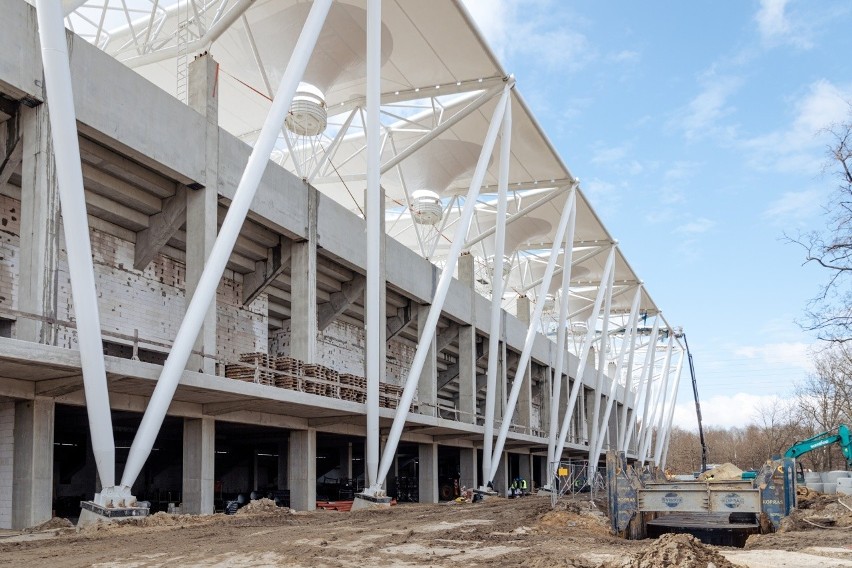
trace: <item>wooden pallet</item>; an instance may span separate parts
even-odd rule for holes
[[[366,394],[363,390],[351,387],[352,386],[343,386],[341,385],[339,390],[340,394],[339,399],[349,401],[360,403],[364,403],[366,399]]]
[[[251,352],[249,353],[244,353],[239,356],[239,361],[241,362],[268,368],[271,367],[270,362],[269,356],[265,353],[261,352]]]
[[[303,368],[304,364],[301,360],[284,356],[280,356],[275,359],[275,369],[288,374],[289,375],[297,377],[301,377],[303,373]]]
[[[345,385],[350,386],[364,390],[366,387],[366,378],[359,376],[347,373],[339,374],[339,381],[341,385]]]
[[[296,377],[287,375],[278,375],[276,379],[275,386],[291,390],[295,390],[297,391],[301,390],[300,385],[300,379]]]

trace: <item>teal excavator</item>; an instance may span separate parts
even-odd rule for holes
[[[832,444],[838,444],[847,462],[847,469],[852,469],[852,436],[848,425],[842,424],[837,428],[837,432],[827,431],[805,440],[796,442],[785,453],[785,458],[798,458],[807,453]]]

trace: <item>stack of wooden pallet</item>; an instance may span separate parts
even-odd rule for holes
[[[340,389],[340,399],[360,403],[364,403],[366,399],[366,379],[360,376],[346,373],[339,375]]]
[[[306,393],[335,398],[340,398],[339,390],[340,386],[338,373],[331,369],[322,365],[314,364],[305,364],[303,367],[303,389]]]
[[[303,361],[289,357],[280,356],[275,359],[276,378],[276,386],[292,390],[301,390],[301,383],[303,375]]]
[[[225,365],[225,376],[232,379],[269,385],[275,385],[275,372],[270,368],[268,355],[258,352],[240,354],[239,363]]]
[[[380,392],[379,402],[380,407],[395,409],[398,405],[401,396],[403,391],[402,387],[388,383],[381,382],[379,390]]]

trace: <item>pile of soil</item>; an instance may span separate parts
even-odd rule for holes
[[[782,520],[779,532],[818,530],[824,528],[841,528],[852,527],[852,497],[838,494],[832,495],[813,493],[800,497],[798,501],[798,508],[792,511],[790,515]]]
[[[713,547],[702,543],[692,535],[684,534],[666,534],[647,545],[638,553],[631,558],[620,563],[612,563],[606,564],[607,568],[659,568],[668,567],[689,568],[743,568],[730,562]]]
[[[289,508],[277,506],[273,500],[267,498],[263,498],[258,500],[253,500],[237,511],[237,515],[249,515],[264,514],[287,515],[291,514],[291,510]]]
[[[74,528],[74,525],[68,519],[56,517],[53,518],[33,527],[28,528],[23,532],[29,533],[40,532],[40,531],[60,529],[70,528]]]
[[[575,501],[570,501],[558,505],[556,509],[548,511],[541,515],[536,528],[543,531],[569,529],[581,529],[592,534],[610,536],[610,529],[607,517],[599,511],[591,508],[587,503],[579,503]]]

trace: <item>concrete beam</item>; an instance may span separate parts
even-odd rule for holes
[[[401,333],[416,317],[416,311],[412,307],[412,303],[410,299],[405,306],[398,308],[396,314],[387,318],[386,333],[386,340],[389,341]]]
[[[328,302],[323,303],[318,306],[318,330],[323,331],[352,304],[356,300],[363,297],[366,284],[366,278],[359,274],[355,274],[351,280],[343,284],[341,291],[331,294]]]
[[[447,348],[451,343],[457,339],[459,331],[461,327],[458,323],[453,322],[446,328],[437,335],[436,342],[436,351],[440,352]]]
[[[60,378],[44,380],[40,381],[35,384],[35,394],[38,396],[46,396],[51,397],[62,396],[83,389],[83,381],[82,376],[76,376],[70,377]]]
[[[204,415],[215,416],[229,413],[237,411],[250,409],[257,405],[257,399],[251,399],[249,400],[230,401],[222,402],[206,403],[202,405],[202,411]]]
[[[149,217],[148,227],[136,233],[134,268],[142,271],[156,256],[186,221],[187,197],[187,188],[183,184],[178,184],[174,195],[162,201],[161,211]]]
[[[280,275],[289,267],[292,255],[292,241],[281,236],[279,242],[276,246],[267,249],[267,259],[256,262],[254,271],[243,276],[243,306],[251,303]]]

